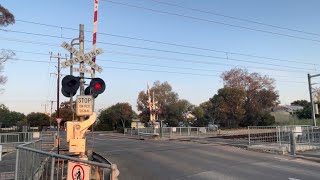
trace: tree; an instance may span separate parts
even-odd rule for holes
[[[311,119],[312,117],[312,108],[311,103],[308,103],[308,105],[304,106],[302,110],[298,110],[296,113],[297,117],[300,119]]]
[[[183,122],[185,125],[189,125],[189,121],[186,117],[186,114],[191,112],[193,105],[189,102],[188,101],[183,99],[184,100],[179,100],[176,102],[171,103],[167,105],[167,118],[165,122],[166,123],[167,123],[171,126],[178,126],[179,122]]]
[[[0,125],[1,123],[0,127],[4,126],[6,119],[8,113],[9,115],[9,110],[4,104],[0,104]]]
[[[132,119],[137,116],[136,115],[136,114],[132,109],[131,105],[128,103],[118,103],[114,105],[113,105],[110,107],[101,111],[98,117],[99,121],[100,124],[104,124],[107,125],[108,130],[112,130],[117,129],[120,127],[124,128],[126,127],[130,127]]]
[[[74,114],[71,109],[70,101],[64,101],[66,102],[61,102],[59,112],[60,110],[59,115],[60,113],[60,118],[62,118],[62,120],[60,124],[62,125],[67,121],[72,121],[74,116]],[[57,124],[55,120],[57,117],[57,111],[53,113],[51,117],[53,118],[52,121],[53,124]],[[73,107],[75,110],[75,101],[73,101]]]
[[[6,122],[6,127],[15,126],[17,126],[18,122],[23,121],[24,121],[26,117],[23,113],[12,111],[10,111],[5,118],[6,118],[5,124]]]
[[[245,115],[245,109],[246,93],[243,89],[226,87],[218,90],[218,94],[214,95],[210,100],[213,105],[214,112],[214,116],[216,120],[221,126],[234,127],[238,127],[242,122]]]
[[[209,125],[208,124],[208,120],[209,119],[205,118],[205,112],[204,108],[200,105],[201,106],[197,106],[193,108],[192,113],[195,117],[196,118],[193,124],[195,126],[201,127]]]
[[[15,126],[17,125],[19,121],[23,121],[25,119],[25,115],[21,113],[13,111],[10,111],[5,105],[1,104],[0,107],[0,127],[8,127]]]
[[[13,14],[11,13],[10,12],[10,11],[5,8],[0,4],[0,26],[9,26],[7,25],[14,24],[15,22],[15,18]]]
[[[168,123],[169,126],[177,126],[181,121],[185,121],[184,114],[191,110],[193,106],[186,100],[179,100],[179,97],[177,93],[173,91],[171,86],[168,82],[164,82],[162,83],[159,81],[155,81],[153,85],[150,90],[150,92],[155,94],[155,100],[158,101],[158,106],[161,110],[161,114],[157,115],[159,119],[165,120],[164,123]],[[147,102],[148,98],[147,94],[145,91],[141,91],[138,96],[137,103],[138,110],[141,112],[139,115],[140,120],[145,123],[149,122],[150,116],[150,114]]]
[[[1,74],[3,71],[4,66],[3,68],[4,61],[5,62],[9,59],[13,57],[15,54],[14,52],[10,50],[6,50],[2,49],[0,53],[0,82],[0,86],[5,84],[7,80],[7,77],[2,75]]]
[[[204,113],[204,118],[202,123],[203,125],[201,126],[207,126],[210,121],[213,124],[215,124],[214,113],[213,105],[210,100],[200,104],[200,107],[203,109]]]
[[[278,97],[279,97],[278,93],[275,89],[275,80],[266,76],[263,76],[257,73],[250,73],[244,69],[235,68],[222,74],[222,78],[224,82],[224,87],[231,88],[236,88],[241,90],[245,92],[245,106],[244,104],[245,112],[244,119],[241,124],[241,126],[257,125],[261,122],[265,122],[263,118],[266,118],[265,113],[269,113],[271,108],[279,104]]]
[[[306,100],[296,100],[292,102],[291,105],[295,105],[302,106],[303,108],[302,110],[298,110],[295,112],[296,114],[299,119],[311,119],[312,117],[312,108],[311,103]],[[318,116],[317,114],[316,117]]]
[[[43,113],[35,112],[33,112],[29,114],[26,117],[27,121],[31,127],[38,127],[49,126],[50,121],[49,123],[50,118],[49,116]]]
[[[305,107],[309,105],[309,102],[306,100],[296,100],[292,102],[291,105],[293,105]]]
[[[7,60],[11,58],[15,55],[13,51],[9,50],[6,50],[2,49],[0,53],[0,82],[0,86],[5,84],[8,78],[2,75],[1,74],[3,71],[3,65]],[[15,19],[13,14],[12,14],[5,8],[0,4],[0,27],[5,26],[3,27],[10,25],[8,24],[13,24],[15,23]],[[2,90],[1,88],[0,90]]]
[[[177,102],[178,100],[178,95],[177,93],[172,91],[172,89],[171,85],[167,82],[161,83],[160,81],[156,81],[153,85],[150,90],[151,93],[154,92],[156,101],[158,101],[158,105],[161,110],[161,114],[159,114],[159,119],[163,119],[167,121],[169,117],[169,112],[170,110],[169,105]],[[139,117],[143,123],[144,121],[145,123],[149,121],[150,114],[147,102],[148,98],[147,94],[143,91],[141,91],[138,96],[137,103],[138,111],[142,111],[139,115]]]

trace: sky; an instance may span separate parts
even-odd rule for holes
[[[147,82],[151,85],[158,80],[162,82],[167,81],[178,94],[180,99],[185,99],[193,104],[197,105],[208,100],[224,85],[220,77],[222,73],[236,67],[241,68],[246,68],[250,73],[255,72],[274,78],[276,82],[276,86],[281,104],[287,104],[298,99],[305,99],[309,100],[307,74],[319,74],[320,42],[320,26],[318,22],[320,1],[278,0],[259,1],[253,0],[169,0],[99,0],[97,47],[103,49],[104,53],[98,56],[96,62],[104,69],[102,73],[97,73],[96,77],[104,79],[106,83],[106,91],[96,99],[95,111],[106,108],[119,102],[129,102],[135,110],[138,93],[146,90]],[[2,0],[0,4],[15,15],[16,23],[0,29],[0,49],[11,49],[17,54],[13,59],[5,63],[3,75],[8,77],[7,83],[3,86],[4,90],[0,95],[0,103],[4,104],[11,110],[25,113],[36,112],[51,112],[51,101],[56,101],[57,69],[57,58],[50,58],[49,51],[56,55],[60,53],[64,58],[70,54],[60,46],[65,41],[70,43],[72,39],[79,36],[79,24],[84,24],[85,30],[85,52],[89,52],[92,48],[92,37],[94,1],[82,0],[57,0],[53,1],[33,0],[26,1],[10,0]],[[63,75],[69,74],[69,68],[60,70]],[[60,102],[69,100],[60,95]],[[320,82],[319,78],[314,78],[313,83]],[[57,108],[54,102],[53,111]],[[90,78],[90,73],[85,75]]]

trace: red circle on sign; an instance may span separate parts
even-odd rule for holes
[[[72,180],[84,180],[85,174],[84,174],[84,170],[81,165],[78,164],[73,167],[73,169],[72,169]],[[76,167],[79,167],[79,169],[78,169],[79,171],[78,172],[74,173],[74,171]],[[77,174],[80,172],[80,175]],[[81,176],[81,172],[82,172],[82,176]],[[81,172],[80,172],[80,169],[81,169]],[[79,176],[77,177],[77,175]],[[80,177],[78,178],[78,177]],[[76,177],[76,178],[75,178]],[[80,178],[80,179],[79,179]]]

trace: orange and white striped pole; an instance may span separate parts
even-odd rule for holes
[[[96,47],[97,33],[98,17],[98,6],[99,0],[94,0],[94,16],[93,31],[93,51],[95,51]],[[91,77],[94,78],[95,76],[95,70],[93,69],[92,68],[93,72],[92,74],[91,72]],[[92,60],[94,62],[96,62],[96,57],[93,57]]]

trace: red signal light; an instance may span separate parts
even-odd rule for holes
[[[102,87],[103,86],[99,83],[96,83],[94,86],[95,90],[100,90]]]
[[[91,95],[95,98],[100,94],[104,92],[106,87],[105,82],[100,78],[93,78],[90,83],[90,84],[85,90],[85,94],[87,95]]]

